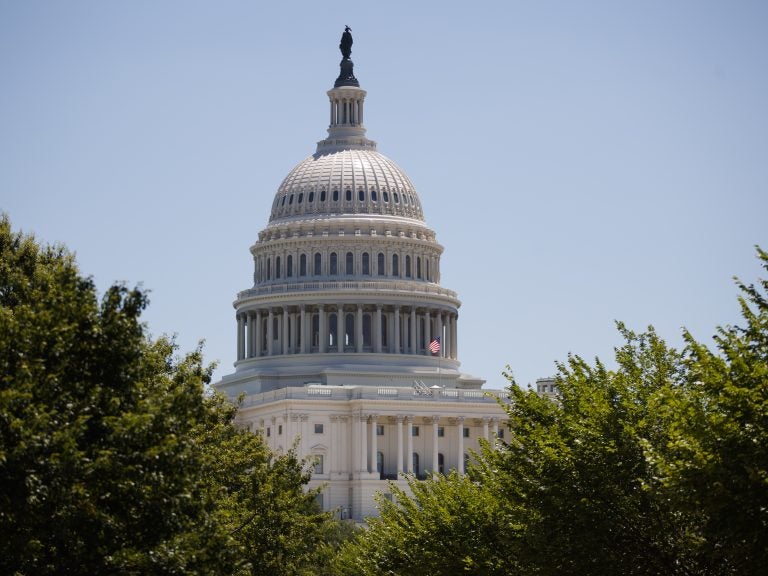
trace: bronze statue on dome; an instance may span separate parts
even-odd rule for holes
[[[351,29],[349,26],[345,26],[345,30],[341,37],[341,41],[339,47],[344,59],[350,59],[353,40],[351,33]]]

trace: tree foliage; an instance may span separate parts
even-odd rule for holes
[[[305,465],[292,454],[272,456],[259,436],[235,426],[236,409],[220,397],[204,394],[212,369],[204,364],[200,349],[179,358],[173,340],[149,338],[139,318],[148,301],[145,292],[115,284],[99,299],[92,279],[81,276],[72,256],[62,247],[42,247],[30,236],[13,232],[7,217],[0,218],[0,574],[302,574],[319,561],[323,534],[332,528],[328,518],[314,506],[314,494],[302,490],[308,479]]]
[[[667,346],[652,328],[639,335],[618,324],[626,344],[616,350],[616,369],[572,355],[558,367],[557,396],[551,399],[517,387],[510,375],[509,440],[485,447],[466,477],[451,476],[420,482],[409,480],[409,492],[395,491],[396,503],[381,502],[381,518],[343,547],[337,567],[340,574],[529,574],[556,575],[758,574],[768,563],[768,290],[765,279],[756,286],[739,283],[744,326],[719,328],[713,351],[685,333],[686,347],[681,353]],[[768,269],[768,254],[758,249],[764,267]]]

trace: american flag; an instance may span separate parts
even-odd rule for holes
[[[433,354],[437,354],[440,350],[440,339],[441,338],[437,337],[431,341],[429,345],[429,349]]]

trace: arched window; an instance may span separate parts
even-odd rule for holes
[[[281,277],[281,259],[279,256],[276,258],[275,271],[275,278],[278,279]]]
[[[371,347],[371,327],[372,323],[370,314],[363,314],[363,346],[369,348]]]
[[[347,202],[351,202],[352,200],[352,191],[351,189],[347,189],[345,192],[345,197]]]
[[[286,270],[286,276],[288,277],[292,277],[293,275],[293,257],[292,255],[288,255],[286,265],[287,265]]]
[[[399,276],[399,258],[397,254],[393,254],[392,259],[392,276]]]
[[[337,275],[338,273],[338,258],[336,253],[332,252],[330,255],[330,270],[329,274],[332,275]]]
[[[314,195],[315,195],[314,191],[311,191],[308,196],[308,203],[313,203],[314,201]]]
[[[333,192],[333,196],[332,198],[334,202],[337,202],[339,199],[339,192],[338,190],[334,190]]]
[[[414,475],[418,477],[420,473],[419,460],[419,454],[415,452],[412,455],[412,466]]]
[[[393,198],[395,203],[398,204],[399,204],[399,196],[397,192],[393,192]]]
[[[444,456],[442,453],[438,453],[438,471],[440,474],[444,474]]]
[[[417,278],[419,279],[423,278],[422,277],[421,258],[422,257],[418,257],[416,258]]]
[[[338,344],[336,336],[337,336],[338,316],[336,313],[331,313],[329,316],[329,337],[328,346],[333,347]],[[340,352],[343,350],[339,349],[338,351]]]
[[[315,276],[318,276],[322,274],[322,256],[319,252],[314,254],[314,269],[313,271]]]
[[[403,202],[406,206],[407,205],[409,204],[408,200],[408,196],[407,194],[403,194]]]
[[[387,191],[385,189],[383,192],[382,190],[383,198],[384,202],[387,203],[389,202],[389,195]]]
[[[379,276],[384,276],[385,274],[385,257],[383,253],[379,253],[378,256],[377,268],[378,268],[377,272]]]
[[[301,204],[303,201],[304,194],[303,193],[299,193],[298,198],[298,204]]]
[[[351,252],[346,252],[346,260],[345,265],[346,271],[346,275],[354,275],[354,254]]]
[[[291,194],[289,198],[289,205],[292,205],[294,200],[294,194]]]
[[[349,346],[353,346],[355,343],[355,335],[354,331],[355,327],[355,316],[351,313],[347,313],[345,319],[345,345]]]
[[[286,196],[283,196],[282,199],[281,206],[284,206],[286,201]]]
[[[426,279],[429,281],[431,281],[430,269],[430,263],[429,259],[425,259],[426,273]]]
[[[376,462],[377,472],[381,475],[383,476],[384,466],[384,456],[382,452],[378,451],[376,455]]]
[[[410,255],[406,255],[405,260],[405,276],[410,278],[411,276],[411,259]]]
[[[320,332],[319,327],[319,314],[312,314],[312,324],[311,329],[312,333],[311,336],[311,340],[312,346],[316,347],[319,346],[319,336]]]
[[[385,350],[388,346],[388,325],[386,316],[382,315],[381,330],[381,345]]]
[[[370,275],[370,256],[368,252],[362,254],[362,274],[365,275]]]
[[[271,280],[271,258],[269,258],[268,257],[267,262],[266,279],[269,280]]]
[[[372,202],[377,202],[377,191],[375,190],[371,190],[371,198]]]
[[[267,339],[267,326],[268,318],[263,318],[261,322],[261,337],[262,335],[261,344],[261,351],[262,353],[266,352],[268,344]]]
[[[362,203],[365,199],[365,195],[364,190],[360,189],[358,195],[360,203],[361,201]]]
[[[321,190],[320,197],[320,202],[325,202],[326,200],[326,192],[325,190]]]
[[[306,254],[301,254],[300,257],[300,266],[299,275],[303,277],[307,275],[307,259]]]

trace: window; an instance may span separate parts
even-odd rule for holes
[[[380,424],[377,424],[376,427],[376,435],[379,436],[383,436],[384,434],[384,425]]]
[[[345,321],[345,327],[346,335],[345,344],[348,346],[353,346],[355,343],[355,316],[350,313],[346,314]]]
[[[377,472],[382,475],[384,468],[384,458],[383,453],[379,451],[376,456],[376,462]]]
[[[399,276],[399,258],[397,254],[393,254],[392,259],[392,276]]]
[[[300,204],[304,201],[303,200],[304,194],[299,192],[298,199],[297,203]]]
[[[279,256],[276,258],[275,271],[275,278],[278,279],[281,277],[281,259]]]
[[[463,430],[463,437],[465,438],[469,438],[470,436],[470,429],[466,427],[464,427]]]
[[[345,265],[346,269],[346,275],[354,275],[354,254],[351,252],[346,252],[346,261]]]
[[[337,254],[334,252],[330,254],[330,275],[337,275],[338,273],[338,259]]]
[[[323,470],[324,458],[322,454],[319,454],[314,456],[315,461],[314,468],[314,473],[317,474],[323,474],[324,472]]]
[[[438,471],[440,474],[444,474],[444,456],[442,453],[438,453]]]
[[[314,426],[314,430],[315,434],[323,434],[324,432],[324,424],[320,423],[315,423]]]
[[[499,428],[498,431],[498,438],[503,439],[504,437],[504,428]]]
[[[286,197],[287,196],[283,196],[282,199],[281,206],[284,206],[285,205]]]
[[[326,200],[326,192],[325,190],[321,190],[320,197],[320,202],[325,202]]]
[[[384,276],[385,274],[385,257],[383,253],[379,253],[377,259],[377,268],[378,268],[377,272],[379,276]]]
[[[418,280],[422,278],[421,257],[417,257],[416,260],[417,276]]]
[[[405,262],[405,276],[410,278],[411,276],[411,257],[408,255],[406,255]]]
[[[289,205],[292,205],[294,200],[294,194],[291,194],[289,198]]]
[[[271,260],[269,257],[267,260],[267,272],[266,277],[267,275],[267,280],[271,280]]]
[[[300,259],[300,266],[299,275],[303,277],[306,276],[307,272],[307,258],[305,254],[301,254]]]
[[[443,426],[439,426],[437,432],[438,437],[444,437],[445,433],[445,430]]]
[[[397,192],[393,192],[393,198],[395,203],[398,204],[399,204],[399,197]]]
[[[377,194],[376,190],[371,190],[371,198],[372,202],[377,202]]]
[[[372,329],[371,314],[363,314],[363,347],[371,347],[371,337]]]
[[[403,201],[405,205],[408,205],[408,198],[409,198],[407,194],[403,194]]]
[[[362,258],[362,274],[365,275],[370,275],[370,255],[367,253],[363,253]]]
[[[283,427],[281,423],[279,426],[278,424],[278,435],[282,435],[283,429]]]
[[[347,189],[345,192],[345,197],[347,202],[351,202],[352,200],[352,193],[351,189]]]
[[[389,196],[387,191],[386,190],[382,192],[384,202],[387,203],[389,202]]]
[[[271,436],[271,427],[267,427],[266,432],[266,436],[269,437]]]
[[[419,436],[420,429],[419,426],[414,426],[416,425],[412,426],[412,436],[417,437]]]
[[[314,275],[317,276],[321,275],[322,271],[322,257],[320,253],[315,253],[314,260]]]
[[[314,201],[314,191],[311,191],[308,196],[308,203],[313,203]]]
[[[419,476],[420,471],[419,462],[419,454],[415,452],[412,455],[413,473],[417,476]]]
[[[287,261],[286,276],[288,277],[292,277],[293,275],[293,257],[294,256],[291,255],[287,256]]]
[[[332,198],[334,202],[337,202],[339,199],[339,191],[334,189]]]
[[[364,190],[360,189],[358,195],[360,203],[361,201],[362,203],[365,199],[365,195]]]

